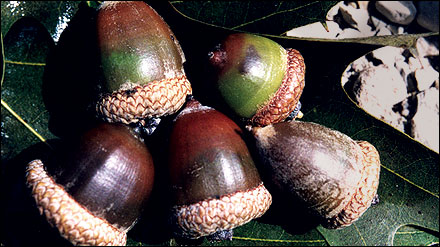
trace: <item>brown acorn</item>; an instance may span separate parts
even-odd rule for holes
[[[226,37],[209,55],[210,64],[215,68],[217,74],[215,83],[218,90],[227,105],[239,116],[246,119],[253,126],[264,126],[269,124],[283,121],[287,118],[295,118],[299,111],[300,106],[299,102],[305,83],[305,66],[304,59],[298,50],[292,49],[285,49],[276,42],[264,37],[246,33],[235,33]]]
[[[247,147],[242,137],[242,131],[234,122],[223,114],[210,107],[204,106],[195,100],[191,100],[183,110],[176,116],[170,138],[169,174],[173,201],[172,214],[172,223],[175,227],[175,234],[181,237],[193,239],[214,234],[221,235],[221,231],[228,231],[264,214],[271,204],[272,197],[263,184]]]
[[[131,229],[136,222],[149,197],[152,190],[154,179],[154,170],[152,158],[145,145],[127,125],[104,123],[86,132],[80,139],[78,143],[72,144],[72,150],[66,150],[68,154],[59,161],[64,163],[47,167],[41,160],[34,160],[28,164],[26,177],[28,186],[32,188],[32,194],[41,213],[45,215],[49,223],[58,229],[61,235],[75,245],[126,245],[126,232]]]
[[[159,14],[147,4],[141,1],[127,2],[104,2],[98,12],[97,23],[98,43],[101,53],[102,69],[106,80],[103,89],[105,93],[100,99],[96,106],[98,114],[108,122],[121,122],[126,124],[140,122],[145,125],[145,119],[157,118],[175,113],[184,104],[187,95],[192,94],[192,88],[186,77],[183,66],[185,56],[174,34]]]
[[[350,225],[360,217],[370,206],[376,196],[379,183],[380,163],[379,153],[374,146],[365,141],[355,141],[343,133],[331,129],[315,123],[296,121],[284,122],[253,129],[257,149],[264,168],[272,182],[282,195],[300,200],[312,212],[321,217],[324,226],[328,228],[338,228]]]

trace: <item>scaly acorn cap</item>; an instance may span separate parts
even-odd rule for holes
[[[252,129],[259,155],[272,182],[285,196],[292,196],[301,200],[314,213],[323,218],[323,226],[330,228],[338,228],[348,226],[358,219],[370,206],[373,199],[376,195],[379,183],[380,165],[379,153],[374,146],[365,141],[355,141],[346,135],[340,132],[315,123],[298,121],[276,123],[263,127],[257,127]]]
[[[305,66],[304,59],[298,50],[292,49],[285,49],[277,43],[265,37],[244,33],[236,33],[228,36],[209,54],[209,60],[216,72],[216,85],[219,92],[229,107],[239,116],[245,119],[252,126],[263,126],[273,123],[284,121],[297,106],[305,84]]]
[[[378,151],[373,145],[366,141],[355,141],[360,146],[363,153],[363,166],[361,179],[357,189],[353,195],[352,198],[343,210],[336,216],[326,221],[325,227],[334,229],[348,226],[360,218],[365,211],[370,207],[374,197],[376,196],[379,183],[380,167],[380,159]]]
[[[78,203],[59,185],[49,176],[45,170],[41,160],[34,160],[28,164],[26,172],[27,183],[32,189],[32,194],[37,204],[40,214],[44,214],[50,224],[58,229],[61,235],[75,245],[126,245],[126,231],[121,231],[116,228],[103,219],[95,216],[89,211]]]
[[[191,100],[180,113],[176,116],[170,138],[170,146],[169,167],[172,204],[171,223],[175,226],[174,233],[178,236],[195,239],[222,231],[232,229],[263,215],[268,209],[272,201],[272,196],[263,184],[249,151],[242,137],[242,131],[233,121],[215,109],[201,105],[197,100]]]
[[[305,85],[305,66],[304,59],[300,53],[300,52],[294,49],[286,49],[288,56],[288,64],[285,76],[284,77],[281,86],[268,102],[258,110],[254,116],[250,120],[251,125],[256,126],[265,126],[273,123],[277,123],[285,120],[293,110],[294,110],[298,103]]]
[[[168,25],[158,13],[143,1],[117,1],[115,2],[106,2],[100,6],[97,19],[98,44],[101,51],[101,58],[103,73],[106,80],[103,86],[104,93],[97,102],[96,109],[99,115],[108,122],[121,122],[126,124],[140,122],[145,125],[145,118],[157,118],[175,113],[184,103],[187,95],[192,93],[192,88],[186,77],[183,66],[185,57],[178,41]]]
[[[57,228],[62,236],[76,245],[125,245],[126,239],[126,234],[136,223],[150,197],[154,182],[154,164],[150,153],[141,137],[132,129],[122,124],[102,123],[87,131],[77,139],[73,139],[55,154],[56,159],[44,163],[40,160],[34,160],[28,164],[26,176],[28,186],[32,188],[32,194],[41,213],[45,215],[49,223]]]

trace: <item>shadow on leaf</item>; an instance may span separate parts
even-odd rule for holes
[[[47,221],[44,215],[41,215],[31,194],[31,189],[26,186],[25,175],[26,177],[26,166],[31,160],[40,159],[46,162],[50,160],[55,151],[50,149],[45,143],[40,142],[24,150],[18,155],[9,161],[2,164],[2,176],[1,181],[3,190],[2,217],[2,229],[7,229],[7,234],[2,234],[2,244],[9,246],[71,246],[70,242],[61,237],[57,229],[51,226]],[[47,143],[52,147],[56,147],[60,145],[60,140],[48,140]]]
[[[100,61],[99,52],[96,42],[96,32],[95,28],[96,16],[96,10],[83,3],[81,3],[77,12],[61,35],[58,43],[54,49],[49,53],[43,79],[43,96],[46,107],[50,114],[49,125],[50,131],[60,137],[74,136],[89,128],[96,123],[94,104],[98,95],[102,76],[99,65]]]

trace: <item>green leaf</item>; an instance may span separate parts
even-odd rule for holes
[[[205,73],[204,64],[208,51],[226,34],[237,31],[245,31],[268,35],[283,46],[297,49],[303,54],[306,64],[306,85],[301,99],[304,117],[301,121],[315,122],[340,131],[357,140],[367,140],[377,147],[381,156],[382,166],[378,193],[380,198],[379,204],[371,207],[362,217],[351,226],[340,230],[330,230],[308,223],[307,219],[281,214],[275,204],[264,216],[236,229],[232,242],[210,242],[204,239],[190,243],[204,245],[318,245],[425,245],[438,242],[439,226],[439,156],[435,153],[384,123],[368,115],[349,100],[340,85],[341,74],[350,62],[385,43],[374,41],[364,45],[357,41],[333,42],[292,39],[280,36],[291,28],[322,20],[334,2],[283,2],[277,1],[251,2],[224,2],[174,1],[170,4],[157,1],[149,2],[171,27],[182,46],[187,60],[185,69],[194,89],[194,96],[202,102],[222,109],[220,102],[216,102],[209,88],[210,75]],[[3,102],[46,140],[79,132],[78,127],[88,121],[81,109],[89,102],[80,98],[86,98],[94,91],[86,86],[98,79],[90,35],[93,30],[92,19],[93,9],[78,7],[79,3],[59,2],[20,2],[14,7],[15,2],[2,2],[2,43],[4,47],[2,86],[2,118],[1,123],[2,183],[6,196],[5,204],[2,208],[2,224],[8,223],[8,234],[2,234],[1,243],[7,245],[27,243],[63,243],[58,233],[45,222],[44,216],[39,216],[32,199],[24,188],[24,166],[30,157],[42,154],[42,150],[34,151],[41,141],[7,110]],[[128,234],[130,245],[178,245],[185,244],[168,236],[161,217],[144,216]],[[65,19],[71,20],[54,47],[59,21]],[[402,39],[397,44],[414,42],[414,37],[396,37],[385,39]]]
[[[34,18],[43,24],[49,32],[53,39],[57,41],[61,33],[67,25],[67,23],[76,12],[79,1],[1,1],[1,28],[3,36],[7,33],[9,29],[15,22],[23,17],[30,17]]]
[[[338,2],[336,1],[241,1],[170,1],[175,9],[189,18],[197,20],[207,24],[232,30],[264,34],[281,35],[290,29],[318,21],[325,22],[325,16],[328,10]]]

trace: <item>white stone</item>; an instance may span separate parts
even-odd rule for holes
[[[378,32],[377,31],[376,36],[381,36],[392,35],[391,29],[390,31],[388,28],[384,27],[385,28],[380,28]]]
[[[355,29],[350,28],[346,28],[340,33],[336,37],[337,39],[354,38],[365,37],[361,32]]]
[[[340,6],[345,4],[343,3],[345,2],[341,1],[339,2],[328,11],[326,15],[326,20],[330,20],[334,21],[336,19],[334,18],[337,14],[338,15],[340,7],[342,7]]]
[[[365,56],[363,56],[353,62],[352,65],[353,70],[354,70],[358,72],[362,71],[372,66],[368,60],[367,60]]]
[[[369,18],[370,15],[366,9],[358,9],[352,6],[342,5],[340,7],[340,11],[344,20],[352,27],[362,32],[371,32],[371,28],[368,24]]]
[[[371,1],[357,1],[357,3],[360,9],[364,9],[367,10],[368,8],[369,2]]]
[[[439,56],[439,49],[433,44],[423,37],[422,37],[418,39],[417,38],[416,47],[418,55],[422,57],[429,56]]]
[[[298,37],[310,37],[317,38],[334,39],[336,36],[341,30],[338,24],[332,21],[326,21],[327,26],[329,30],[327,33],[327,31],[322,24],[323,23],[317,22],[313,23],[303,26],[295,28],[291,30],[286,33],[287,36]]]
[[[411,72],[415,72],[418,69],[422,68],[422,66],[420,60],[420,59],[413,57],[409,57],[408,62],[409,68]]]
[[[418,100],[418,104],[417,111],[412,120],[413,126],[413,134],[414,138],[432,149],[437,152],[439,152],[439,90],[433,87],[417,95]]]
[[[403,48],[394,47],[390,46],[386,46],[375,50],[372,53],[373,57],[374,57],[380,60],[386,65],[389,67],[393,67],[397,59],[402,56],[402,54],[404,50]]]
[[[411,23],[415,19],[417,11],[412,1],[376,1],[375,5],[377,10],[382,14],[388,19],[393,22],[398,24],[407,25]]]
[[[417,4],[418,10],[417,23],[421,26],[429,30],[434,32],[438,32],[439,30],[439,2],[437,1],[418,1]]]
[[[388,67],[385,65],[381,65],[369,68],[361,72],[358,79],[355,83],[357,90],[355,93],[358,102],[364,106],[373,105],[380,105],[384,109],[391,109],[392,106],[406,99],[407,95],[407,90],[405,82],[398,71],[393,67]]]
[[[439,72],[435,70],[432,66],[427,67],[421,68],[415,71],[415,77],[417,81],[417,87],[419,91],[423,91],[426,90],[431,87],[434,83],[439,77]]]

